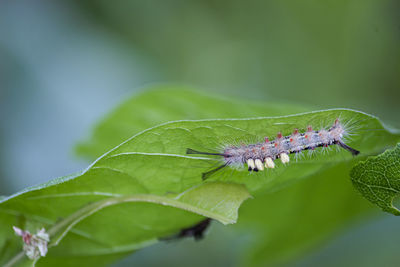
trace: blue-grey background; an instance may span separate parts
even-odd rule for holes
[[[400,97],[400,2],[395,0],[337,1],[114,1],[0,1],[0,195],[10,194],[28,186],[81,170],[90,163],[74,157],[73,144],[89,136],[92,126],[123,99],[153,83],[183,83],[205,90],[242,98],[289,102],[312,105],[318,108],[343,107],[359,109],[378,116],[391,125],[400,126],[400,109],[398,105]],[[360,266],[395,265],[400,226],[398,218],[383,214],[379,219],[353,226],[326,245],[293,266]],[[161,244],[141,251],[118,264],[125,266],[135,262],[138,266],[189,265],[201,266],[208,264],[223,266],[235,266],[237,251],[246,244],[246,236],[237,236],[229,228],[214,224],[207,239],[199,244],[189,240],[177,243]]]

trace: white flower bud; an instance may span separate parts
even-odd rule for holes
[[[23,249],[28,258],[35,260],[46,255],[48,250],[47,246],[49,241],[50,241],[49,236],[45,231],[44,227],[35,234],[37,235],[33,235],[28,231],[24,231],[21,229],[17,227],[13,226],[14,231],[17,235],[22,237],[24,244]]]

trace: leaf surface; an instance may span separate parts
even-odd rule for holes
[[[351,171],[351,176],[354,187],[367,199],[382,209],[382,210],[393,214],[399,216],[400,212],[397,208],[393,206],[393,198],[400,196],[400,143],[394,148],[386,151],[378,156],[370,157],[366,160],[358,163]]]
[[[137,133],[158,124],[164,123],[170,121],[188,119],[239,118],[246,118],[256,116],[275,116],[293,113],[297,113],[311,110],[310,107],[306,107],[294,104],[278,103],[268,103],[231,98],[215,95],[210,95],[196,91],[190,88],[181,86],[155,86],[138,95],[133,96],[120,105],[97,124],[88,140],[80,142],[76,148],[77,154],[86,158],[95,159]]]
[[[94,163],[94,167],[106,165],[133,174],[138,169],[133,167],[131,162],[142,162],[138,168],[151,169],[145,176],[137,177],[141,183],[146,183],[147,179],[155,179],[158,173],[174,178],[173,182],[180,185],[182,190],[198,183],[202,173],[222,163],[220,156],[200,157],[190,157],[185,154],[187,148],[211,152],[215,152],[223,145],[238,144],[242,142],[249,143],[262,142],[265,136],[272,138],[279,132],[288,135],[296,128],[304,132],[307,126],[311,125],[317,129],[322,126],[328,127],[338,118],[345,122],[352,121],[356,122],[357,131],[349,145],[361,151],[362,155],[369,155],[378,151],[399,139],[398,135],[387,130],[378,119],[370,115],[357,111],[345,109],[333,109],[276,117],[264,117],[240,119],[225,119],[185,120],[166,123],[141,132],[106,154]],[[350,160],[354,156],[342,149],[337,150],[335,148],[318,154],[323,149],[316,149],[314,156],[305,156],[297,161],[291,156],[292,162],[286,166],[276,161],[277,165],[275,169],[249,174],[245,168],[234,169],[226,168],[210,178],[210,180],[227,181],[245,184],[251,192],[268,189],[274,190],[279,187],[316,172],[329,163],[336,163]],[[153,162],[157,162],[158,168],[153,168]],[[170,181],[163,186],[172,186]],[[154,157],[154,161],[149,160]]]
[[[182,191],[180,186],[169,192],[159,189],[164,185],[154,186],[142,185],[130,175],[118,170],[102,167],[89,168],[84,174],[71,177],[58,179],[43,185],[29,189],[5,200],[0,205],[0,239],[3,250],[2,265],[9,261],[21,248],[20,238],[15,236],[12,229],[13,224],[23,229],[28,229],[34,234],[40,227],[45,227],[51,235],[51,243],[48,255],[38,261],[38,266],[55,266],[53,265],[67,266],[78,258],[87,258],[87,263],[91,265],[99,261],[96,257],[104,257],[104,264],[115,259],[117,254],[121,256],[148,245],[157,242],[158,238],[169,236],[202,220],[204,216],[212,218],[226,224],[235,222],[237,218],[237,210],[242,202],[250,196],[244,186],[238,184],[218,182],[199,184]]]
[[[250,233],[253,238],[240,259],[243,266],[278,266],[306,255],[344,229],[346,225],[366,217],[371,211],[369,204],[356,193],[348,179],[348,173],[354,161],[326,165],[324,169],[290,186],[278,191],[267,194],[256,194],[253,199],[242,204],[239,221],[234,228],[241,233]]]
[[[384,127],[377,118],[364,113],[345,109],[327,110],[276,117],[268,116],[298,112],[302,108],[280,105],[254,104],[210,97],[201,97],[196,93],[177,90],[163,90],[150,92],[128,102],[126,109],[136,111],[131,121],[122,119],[119,109],[103,123],[97,132],[105,132],[106,139],[94,137],[95,142],[87,145],[87,155],[94,155],[113,144],[123,142],[119,138],[134,129],[143,130],[98,159],[86,171],[67,177],[58,178],[39,186],[30,188],[0,201],[0,243],[2,264],[7,261],[21,249],[21,242],[12,232],[12,225],[34,232],[43,226],[50,231],[52,239],[48,256],[38,261],[38,266],[73,266],[80,261],[87,266],[102,265],[155,242],[160,238],[168,236],[197,223],[207,216],[226,224],[236,222],[239,205],[249,197],[249,191],[256,196],[272,193],[332,166],[353,160],[347,151],[334,151],[294,160],[287,166],[278,163],[276,169],[250,174],[244,169],[234,169],[226,168],[205,182],[201,178],[201,173],[219,164],[219,158],[189,156],[185,154],[187,147],[202,150],[216,150],[219,146],[237,142],[259,142],[266,136],[272,137],[279,131],[286,135],[296,128],[303,130],[309,125],[316,127],[331,125],[338,116],[344,121],[356,121],[358,134],[349,144],[362,151],[365,156],[391,145],[399,139],[398,135]],[[185,120],[166,123],[144,130],[152,122],[185,117],[194,118],[201,116],[221,119]],[[116,120],[128,124],[127,128],[111,123]],[[237,114],[245,114],[252,118],[245,118]],[[237,119],[222,119],[237,115]],[[174,103],[174,98],[182,100]],[[151,113],[157,117],[153,121]],[[305,241],[299,238],[299,244]],[[110,143],[103,141],[110,138]],[[282,246],[283,251],[288,248]]]

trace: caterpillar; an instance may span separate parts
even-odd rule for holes
[[[271,141],[266,136],[263,143],[250,144],[237,146],[227,146],[219,153],[203,152],[188,148],[186,154],[198,154],[219,156],[223,157],[223,164],[213,169],[202,174],[202,179],[205,180],[214,173],[222,169],[227,166],[240,164],[242,165],[246,164],[249,172],[256,172],[275,167],[274,160],[280,159],[283,164],[289,163],[290,159],[289,154],[298,153],[305,150],[313,150],[319,147],[327,147],[332,145],[336,145],[348,151],[354,156],[359,154],[359,151],[345,144],[344,140],[349,134],[344,125],[340,123],[339,119],[336,119],[333,125],[328,129],[322,129],[318,131],[314,131],[309,125],[306,132],[300,133],[298,129],[294,129],[292,135],[284,136],[279,132],[276,139]]]

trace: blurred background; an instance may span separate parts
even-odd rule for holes
[[[319,108],[342,107],[358,109],[378,116],[387,123],[400,128],[400,110],[398,102],[400,98],[400,2],[396,0],[364,1],[351,0],[319,1],[144,1],[12,1],[2,0],[0,6],[0,195],[7,195],[29,186],[78,171],[86,167],[89,162],[74,157],[73,148],[77,141],[87,138],[94,124],[122,100],[154,83],[188,84],[198,89],[241,98],[304,104]],[[329,263],[333,266],[351,264],[374,266],[383,262],[390,264],[394,262],[397,248],[392,235],[400,236],[400,227],[394,216],[382,215],[378,219],[355,226],[318,251],[295,264],[301,266],[319,265]],[[189,240],[178,243],[161,244],[145,249],[118,264],[124,266],[134,262],[142,266],[179,265],[177,264],[235,266],[236,254],[247,236],[238,237],[228,228],[214,224],[207,239],[199,244]],[[366,235],[371,242],[358,242],[358,238]],[[345,253],[351,246],[352,254]]]

